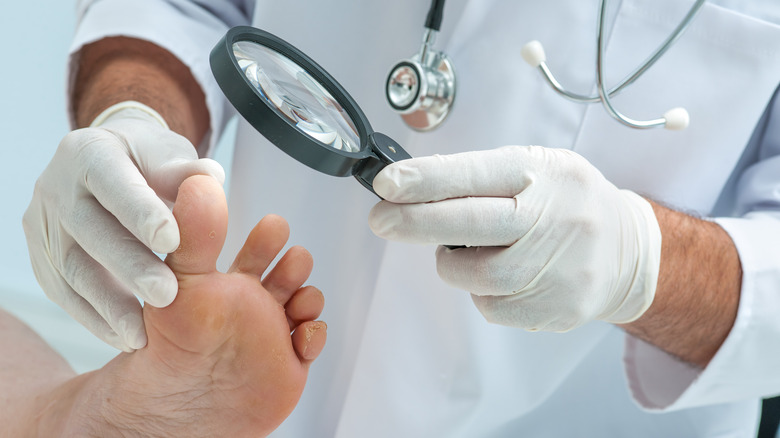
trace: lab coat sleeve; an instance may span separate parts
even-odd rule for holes
[[[780,285],[780,100],[775,95],[751,141],[757,142],[752,163],[738,176],[733,204],[734,217],[720,217],[713,219],[727,231],[737,248],[742,266],[742,284],[737,318],[726,340],[706,368],[702,370],[678,360],[657,348],[631,336],[626,336],[625,366],[632,394],[641,407],[650,410],[666,411],[775,395],[780,393]]]
[[[249,23],[253,14],[254,0],[86,0],[78,1],[76,8],[77,22],[76,31],[70,50],[68,73],[68,96],[72,96],[72,90],[78,64],[78,53],[82,46],[106,37],[123,36],[147,40],[169,51],[189,67],[194,77],[203,89],[210,116],[210,128],[208,134],[201,145],[196,145],[200,156],[209,156],[231,113],[230,109],[210,71],[208,58],[211,49],[230,27]],[[68,104],[71,125],[75,127],[72,105]]]

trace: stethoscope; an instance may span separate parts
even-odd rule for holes
[[[253,27],[239,26],[229,30],[213,49],[210,56],[211,69],[222,91],[238,112],[259,132],[278,148],[301,163],[320,172],[335,176],[353,176],[365,187],[373,192],[373,178],[388,164],[411,157],[400,145],[388,136],[375,131],[357,103],[337,80],[305,53],[277,36]],[[444,0],[433,0],[427,19],[423,46],[417,55],[396,65],[389,76],[387,84],[387,98],[393,108],[400,113],[407,124],[418,131],[430,130],[440,125],[450,112],[455,95],[455,76],[450,59],[432,47],[441,22]],[[640,121],[630,119],[613,108],[610,98],[633,82],[667,50],[687,27],[704,2],[697,0],[683,21],[662,45],[634,72],[612,89],[607,90],[602,73],[604,69],[604,50],[603,27],[606,3],[602,0],[598,26],[597,96],[578,95],[563,88],[549,71],[541,44],[534,41],[524,46],[520,53],[532,65],[538,67],[553,89],[569,99],[587,103],[601,101],[608,113],[625,125],[637,128],[663,126],[669,129],[683,129],[688,123],[688,113],[682,108],[670,110],[660,119]]]
[[[386,98],[392,109],[397,112],[408,126],[419,131],[428,131],[436,128],[446,119],[452,108],[456,92],[456,77],[451,61],[444,53],[433,48],[436,36],[440,28],[443,15],[444,0],[433,0],[425,22],[425,31],[421,48],[412,58],[400,61],[391,70],[386,82]],[[597,95],[583,95],[567,90],[557,81],[547,65],[544,49],[539,41],[531,41],[522,47],[520,53],[525,61],[539,70],[549,85],[559,94],[575,102],[588,103],[601,102],[608,114],[622,124],[632,128],[642,129],[660,127],[672,130],[681,130],[689,125],[689,116],[685,109],[679,107],[668,110],[662,117],[650,120],[635,120],[624,115],[613,106],[611,98],[640,77],[671,47],[688,27],[706,0],[697,0],[677,27],[661,45],[635,70],[611,89],[607,89],[604,79],[605,62],[604,57],[605,48],[604,25],[606,14],[606,0],[601,0],[597,26],[597,56],[596,63]]]

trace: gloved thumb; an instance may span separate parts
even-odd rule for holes
[[[225,171],[218,162],[205,158],[199,159],[195,148],[188,139],[171,130],[161,115],[151,108],[139,102],[127,101],[109,107],[94,120],[91,126],[104,128],[119,137],[149,186],[164,200],[170,202],[174,202],[179,187],[186,178],[195,175],[209,175],[224,185]]]
[[[170,202],[176,199],[179,188],[187,178],[196,175],[210,176],[220,185],[224,185],[225,177],[225,172],[223,168],[217,161],[207,158],[203,158],[194,160],[182,159],[175,159],[164,163],[148,172],[146,176],[147,181],[150,187],[163,199]]]

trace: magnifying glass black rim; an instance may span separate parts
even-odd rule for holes
[[[356,164],[372,154],[368,146],[369,136],[373,132],[367,118],[354,100],[340,84],[320,66],[297,48],[278,37],[265,31],[249,26],[239,26],[230,29],[211,52],[210,61],[212,71],[221,89],[230,102],[247,121],[265,137],[283,151],[297,160],[318,171],[335,176],[352,176]],[[268,100],[262,97],[257,89],[251,84],[238,64],[233,51],[234,43],[242,41],[254,42],[266,47],[288,58],[309,73],[341,105],[352,120],[359,136],[360,152],[351,152],[340,150],[319,141],[302,132]]]

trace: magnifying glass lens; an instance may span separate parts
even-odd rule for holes
[[[329,92],[306,71],[302,67],[278,52],[251,41],[237,41],[232,44],[233,53],[239,66],[248,80],[269,103],[285,118],[297,127],[299,131],[320,142],[336,149],[351,152],[360,152],[360,138],[354,123],[345,110]]]

